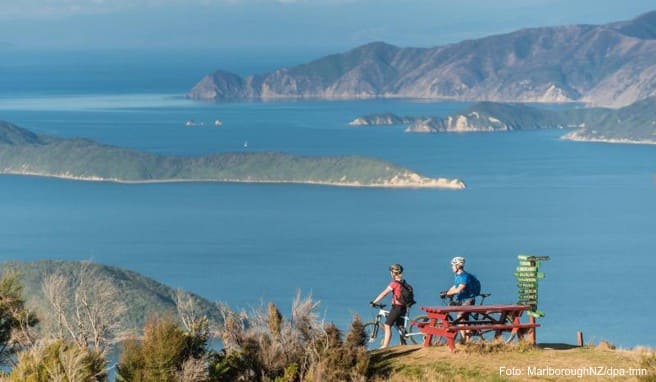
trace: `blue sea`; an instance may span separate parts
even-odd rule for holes
[[[88,138],[99,142],[163,154],[191,156],[215,152],[278,151],[301,155],[360,155],[384,159],[432,177],[461,178],[469,187],[463,191],[348,188],[304,185],[193,183],[128,185],[0,175],[0,260],[86,259],[134,270],[164,283],[246,310],[272,300],[287,315],[297,291],[321,301],[320,315],[345,329],[355,313],[368,320],[374,313],[366,304],[389,283],[388,264],[403,263],[407,280],[414,286],[419,305],[439,305],[438,293],[452,283],[449,261],[455,255],[467,257],[467,269],[478,276],[492,303],[514,303],[518,295],[513,275],[518,253],[551,257],[540,266],[546,277],[540,281],[539,309],[545,312],[537,341],[575,343],[577,330],[583,331],[586,342],[604,339],[623,347],[642,345],[656,347],[656,331],[650,330],[656,312],[653,274],[656,269],[656,146],[567,142],[559,139],[565,130],[479,134],[406,134],[402,126],[350,127],[347,123],[358,115],[388,111],[401,115],[444,115],[464,109],[470,104],[402,100],[198,103],[182,97],[204,74],[222,67],[245,75],[295,63],[294,57],[273,57],[265,61],[245,53],[238,57],[166,54],[14,52],[13,59],[0,62],[0,118],[41,134]],[[204,126],[184,127],[190,118]],[[211,125],[216,118],[224,122],[220,129]]]

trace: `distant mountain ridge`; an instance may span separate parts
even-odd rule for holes
[[[631,20],[602,25],[577,25],[524,29],[510,33],[491,36],[433,48],[401,48],[381,42],[370,43],[342,54],[329,55],[309,63],[243,78],[233,73],[218,71],[205,76],[186,96],[193,99],[216,101],[239,99],[277,99],[294,98],[349,99],[387,97],[516,102],[584,102],[596,105],[619,107],[656,94],[656,10]]]
[[[462,181],[455,179],[424,177],[410,170],[379,159],[353,156],[329,157],[305,157],[273,152],[246,152],[218,153],[197,157],[185,157],[160,155],[100,144],[86,139],[66,139],[36,134],[7,122],[0,121],[0,174],[10,174],[57,177],[78,180],[144,183],[149,182],[214,181],[223,182],[274,183],[296,183],[363,187],[442,188],[461,189],[465,187]]]

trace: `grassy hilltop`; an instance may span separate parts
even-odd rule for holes
[[[457,347],[454,353],[449,352],[446,346],[423,348],[419,345],[394,347],[387,350],[378,350],[371,353],[370,376],[372,380],[396,382],[415,381],[419,382],[456,381],[559,381],[604,380],[639,381],[656,381],[656,353],[649,349],[639,348],[632,350],[618,350],[603,341],[599,346],[576,347],[562,344],[542,344],[535,347],[523,344],[507,345],[487,344],[483,346],[476,344]],[[547,368],[569,371],[575,375],[538,375]],[[615,377],[600,375],[590,375],[592,369],[599,373],[614,373]],[[642,371],[643,376],[629,376],[630,370]],[[588,374],[580,377],[576,374],[579,369],[587,369]]]

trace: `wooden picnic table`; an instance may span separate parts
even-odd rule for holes
[[[425,334],[423,346],[430,346],[435,335],[445,338],[451,351],[455,350],[455,338],[459,331],[467,331],[471,333],[492,333],[495,339],[507,334],[508,342],[516,337],[521,338],[526,334],[533,334],[536,328],[540,326],[533,317],[529,317],[529,322],[521,322],[522,313],[532,308],[526,305],[468,305],[466,306],[452,306],[430,307],[422,306],[421,310],[425,311],[429,321],[416,324],[420,331]],[[533,343],[534,335],[528,335],[529,340]]]

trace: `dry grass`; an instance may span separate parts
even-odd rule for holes
[[[653,350],[643,348],[632,350],[615,350],[603,344],[603,350],[593,347],[578,347],[562,344],[547,344],[536,347],[525,344],[517,344],[506,346],[499,344],[473,344],[471,345],[457,345],[455,353],[451,353],[446,346],[427,348],[423,348],[419,345],[415,346],[396,347],[385,350],[372,352],[370,380],[395,382],[416,381],[438,382],[445,381],[542,381],[546,380],[569,381],[594,380],[656,381],[656,356]],[[637,376],[620,378],[564,376],[550,377],[529,375],[529,368],[548,368],[560,369],[576,369],[602,367],[627,370],[631,368],[643,368],[648,370],[648,377],[640,380]],[[521,375],[506,375],[506,372],[518,371]]]

